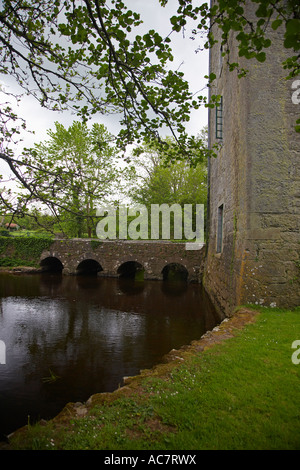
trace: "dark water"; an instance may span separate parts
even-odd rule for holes
[[[18,275],[0,274],[0,339],[6,344],[6,364],[0,364],[0,435],[5,435],[26,424],[30,415],[30,423],[42,418],[49,419],[57,414],[68,402],[85,401],[94,393],[112,391],[122,384],[122,377],[137,374],[142,369],[151,367],[160,362],[162,356],[172,349],[189,343],[217,324],[219,320],[208,299],[198,284],[170,284],[157,281],[145,281],[137,284],[132,280],[124,280],[87,277],[62,276],[58,274],[28,275]],[[50,370],[60,379],[48,384],[43,379],[50,376]]]

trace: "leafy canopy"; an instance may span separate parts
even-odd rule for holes
[[[22,185],[18,200],[19,204],[16,212],[23,215],[27,213],[32,215],[36,214],[42,226],[43,221],[33,209],[37,207],[54,216],[53,222],[59,222],[59,229],[67,235],[81,237],[84,232],[91,236],[97,205],[110,198],[111,194],[116,195],[120,189],[122,181],[125,181],[130,169],[125,168],[121,169],[118,163],[118,153],[113,141],[113,137],[102,124],[94,123],[90,128],[84,123],[75,120],[67,129],[61,123],[55,122],[55,130],[48,130],[48,140],[35,145],[34,149],[26,149],[20,163],[22,170]],[[11,212],[17,209],[11,204]]]
[[[179,161],[167,163],[165,156],[156,148],[150,145],[143,145],[139,151],[138,156],[132,154],[132,164],[134,162],[135,174],[132,178],[132,183],[129,195],[135,203],[139,203],[150,207],[151,204],[179,204],[183,206],[185,204],[206,204],[207,192],[207,166],[204,162],[192,167],[187,161]],[[205,128],[202,133],[201,137],[205,142],[207,131]],[[175,146],[174,142],[167,138],[169,144]]]
[[[160,140],[161,130],[166,130],[176,141],[181,151],[181,157],[189,154],[190,149],[197,148],[206,153],[205,147],[185,132],[185,123],[189,120],[191,111],[207,101],[205,96],[193,96],[182,73],[171,68],[173,59],[170,35],[162,37],[153,29],[140,34],[136,31],[143,21],[139,14],[127,8],[126,3],[120,0],[39,0],[34,2],[23,0],[2,0],[0,14],[1,31],[0,38],[0,73],[14,77],[18,84],[39,100],[42,106],[61,110],[70,107],[84,119],[96,114],[113,112],[119,114],[122,128],[118,137],[118,145],[124,148],[126,144],[136,141]],[[212,33],[212,26],[216,23],[223,33],[222,39],[227,45],[230,32],[235,32],[240,56],[264,61],[266,48],[271,44],[266,28],[270,23],[274,30],[284,25],[283,46],[296,53],[283,63],[293,77],[299,72],[300,29],[299,0],[252,0],[246,2],[255,5],[255,18],[246,18],[245,13],[245,0],[213,1],[211,7],[206,3],[193,0],[177,0],[177,8],[170,20],[170,28],[178,32],[185,29],[188,18],[194,21],[194,37],[203,32],[207,35],[206,48],[211,47],[215,40]],[[169,0],[158,0],[163,8]]]
[[[240,57],[264,62],[271,40],[268,33],[271,27],[282,40],[282,47],[291,52],[282,64],[290,79],[299,73],[300,39],[300,0],[215,0],[210,4],[196,0],[179,0],[173,2],[175,10],[170,19],[170,34],[163,38],[154,28],[141,33],[139,29],[142,22],[140,15],[127,7],[124,0],[38,0],[33,2],[26,0],[2,0],[0,6],[0,73],[15,81],[25,92],[35,97],[43,107],[55,110],[71,109],[83,120],[106,113],[116,113],[120,119],[121,129],[116,141],[117,147],[125,149],[128,143],[136,142],[154,145],[172,161],[187,159],[194,164],[214,154],[214,149],[208,150],[204,141],[188,134],[185,129],[192,110],[197,109],[201,106],[214,106],[219,98],[212,95],[210,104],[202,94],[193,95],[182,73],[172,68],[171,32],[185,32],[188,20],[194,22],[192,38],[205,37],[204,48],[210,48],[216,41],[212,31],[215,26],[221,29],[223,49],[231,69],[238,69],[241,77],[247,72],[236,63],[229,63],[230,39],[233,34],[236,38]],[[0,159],[7,163],[15,178],[26,188],[27,181],[22,176],[25,163],[14,155],[13,146],[20,132],[20,118],[9,103],[2,103],[0,110]],[[166,132],[174,139],[168,142],[160,137]],[[163,7],[170,2],[166,0],[157,0],[157,5]],[[0,199],[3,204],[7,204],[1,192]],[[249,6],[255,14],[248,15]],[[207,79],[212,80],[216,77],[211,74]],[[35,186],[36,194],[43,195]],[[24,118],[21,125],[27,127]]]
[[[212,31],[215,25],[221,30],[224,55],[229,54],[230,50],[230,36],[234,34],[239,52],[239,56],[248,59],[255,59],[263,63],[266,59],[266,50],[273,44],[270,38],[269,30],[280,30],[280,36],[282,40],[282,47],[287,49],[291,52],[290,57],[282,62],[283,68],[289,70],[288,78],[294,77],[300,73],[300,4],[298,0],[215,0],[211,2],[211,9],[207,2],[200,5],[198,1],[190,0],[178,0],[179,6],[177,13],[170,19],[174,30],[178,32],[185,28],[188,17],[195,21],[195,27],[193,31],[194,38],[204,30],[207,34],[207,40],[203,46],[208,49],[217,42]],[[239,63],[230,64],[232,69],[238,68]],[[160,0],[161,4],[166,5],[169,0]],[[241,75],[246,74],[245,69]]]

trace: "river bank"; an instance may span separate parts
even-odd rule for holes
[[[42,269],[38,267],[24,266],[4,267],[0,266],[0,273],[15,274],[29,274],[40,273],[44,271]]]
[[[84,403],[70,403],[52,420],[26,426],[10,435],[8,449],[57,449],[61,450],[98,449],[130,450],[139,449],[171,449],[175,450],[202,449],[300,449],[300,428],[298,407],[300,398],[300,366],[292,362],[292,343],[300,337],[300,308],[293,311],[261,308],[240,308],[235,314],[198,340],[185,347],[172,351],[164,358],[164,362],[149,370],[141,371],[140,375],[125,379],[124,386],[113,392],[93,395]]]

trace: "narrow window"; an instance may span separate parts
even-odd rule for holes
[[[217,235],[217,253],[221,253],[222,252],[223,238],[223,204],[218,207],[218,208]]]
[[[219,76],[221,75],[223,63],[223,45],[221,45],[220,48],[219,64]]]
[[[223,97],[221,96],[219,105],[217,106],[216,107],[216,139],[223,139]]]

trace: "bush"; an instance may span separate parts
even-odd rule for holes
[[[23,265],[34,266],[38,265],[40,257],[42,252],[50,247],[52,240],[48,238],[26,237],[0,237],[0,266],[18,266]]]

